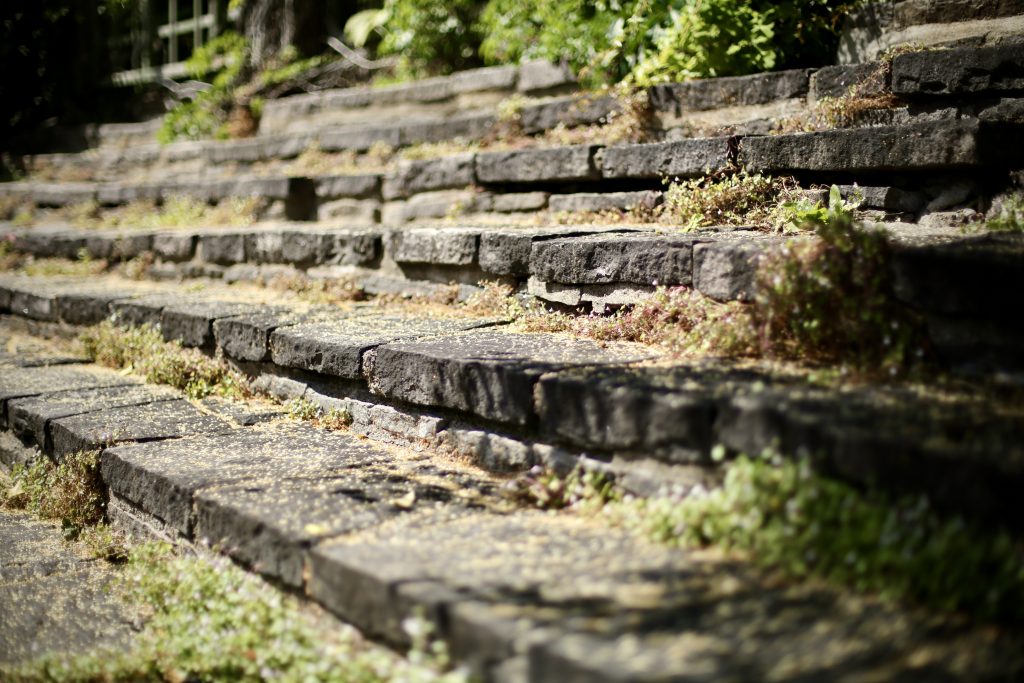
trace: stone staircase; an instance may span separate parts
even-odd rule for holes
[[[992,40],[897,54],[878,62],[653,86],[641,114],[625,96],[576,92],[570,75],[547,63],[485,69],[407,85],[322,92],[267,102],[258,136],[245,140],[155,144],[138,141],[146,126],[101,128],[94,149],[26,158],[29,179],[0,185],[0,197],[35,208],[36,224],[0,226],[13,252],[41,259],[88,259],[119,263],[146,258],[148,278],[0,275],[0,335],[68,336],[101,322],[159,328],[163,338],[223,359],[278,402],[299,399],[351,417],[347,433],[280,421],[281,410],[184,400],[177,392],[61,354],[0,354],[0,424],[18,443],[0,450],[7,466],[40,451],[57,460],[79,449],[100,449],[112,520],[223,546],[240,563],[304,594],[374,636],[402,645],[402,619],[416,608],[433,620],[457,657],[487,680],[655,680],[873,677],[1011,678],[1022,670],[1020,633],[936,622],[935,615],[822,585],[771,581],[740,557],[659,545],[585,517],[509,509],[498,491],[508,475],[539,466],[564,474],[580,466],[605,473],[631,495],[655,496],[715,486],[734,455],[774,450],[864,490],[925,497],[941,512],[1020,536],[1024,517],[1016,498],[1024,482],[1023,309],[1014,295],[1024,259],[1022,235],[990,231],[978,220],[1024,184],[1024,43]],[[758,267],[778,249],[815,239],[746,224],[685,231],[662,218],[667,181],[744,173],[790,176],[813,199],[832,183],[860,201],[858,217],[885,230],[894,300],[921,320],[942,375],[921,381],[820,381],[821,368],[709,357],[679,357],[655,345],[524,330],[505,310],[482,312],[460,305],[496,280],[523,301],[588,316],[643,303],[663,287],[687,287],[711,302],[745,302],[758,294]],[[68,208],[164,204],[182,195],[212,204],[254,195],[265,203],[254,225],[99,229],[70,224]],[[351,282],[371,300],[318,306],[254,285],[276,277]],[[624,139],[619,123],[643,120],[643,142]],[[897,2],[901,31],[926,15]],[[832,127],[820,125],[826,111],[840,112]]]

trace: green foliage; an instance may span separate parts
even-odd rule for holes
[[[388,14],[380,27],[384,34],[378,48],[381,54],[399,56],[399,63],[396,68],[400,75],[408,78],[447,73],[479,65],[477,53],[481,38],[476,25],[481,5],[475,0],[452,0],[442,3],[431,0],[385,0],[383,10]]]
[[[605,473],[595,470],[577,467],[564,477],[540,466],[535,466],[525,473],[508,482],[503,491],[506,497],[519,504],[546,510],[556,510],[568,508],[599,508],[610,502],[619,500],[620,496],[614,485],[614,481]]]
[[[166,114],[157,135],[158,142],[164,144],[177,140],[193,140],[212,137],[226,137],[223,127],[234,94],[233,90],[244,68],[246,44],[243,37],[233,32],[226,32],[197,49],[186,62],[187,70],[191,78],[204,79],[210,73],[214,73],[210,88],[197,94],[193,100],[180,102]]]
[[[661,218],[681,225],[682,229],[687,231],[714,226],[760,226],[775,223],[775,211],[778,205],[797,202],[799,195],[799,188],[793,178],[777,178],[744,172],[734,174],[720,175],[673,182],[667,187]]]
[[[991,231],[1018,233],[1024,232],[1024,193],[1020,192],[1003,197],[993,209],[985,223],[985,228]]]
[[[756,300],[751,310],[753,323],[762,342],[762,351],[768,355],[817,361],[848,363],[859,371],[897,374],[911,368],[924,354],[920,328],[907,311],[897,303],[893,291],[888,245],[883,232],[858,226],[840,196],[838,188],[833,186],[826,218],[813,224],[818,240],[789,241],[783,248],[763,258],[758,271]]]
[[[981,617],[1014,620],[1024,619],[1024,546],[1009,535],[956,518],[942,517],[922,498],[893,498],[877,493],[865,493],[814,472],[808,461],[740,457],[729,466],[723,486],[709,492],[695,492],[682,501],[655,499],[631,502],[631,510],[609,510],[614,517],[639,527],[660,542],[700,546],[709,544],[749,553],[758,564],[794,577],[819,576],[838,584],[892,598],[912,599],[943,610],[962,610]]]
[[[198,399],[214,394],[236,398],[245,398],[251,395],[247,379],[221,361],[209,358],[197,350],[182,348],[178,342],[165,342],[159,331],[150,326],[121,328],[106,321],[82,332],[79,338],[86,354],[93,361],[110,367],[130,369],[150,382],[168,385],[184,392],[189,398]]]
[[[105,487],[100,476],[98,451],[86,451],[70,454],[58,465],[45,458],[40,458],[28,466],[17,465],[13,470],[10,484],[0,501],[4,506],[14,509],[25,509],[47,520],[59,521],[67,539],[76,538],[85,528],[97,525],[104,519],[107,499]]]
[[[144,629],[127,648],[103,648],[76,656],[53,654],[16,669],[9,680],[19,683],[50,681],[221,681],[254,682],[269,680],[338,683],[380,683],[394,681],[459,683],[468,679],[463,672],[439,673],[448,661],[443,645],[431,643],[430,650],[414,651],[406,661],[383,648],[369,646],[358,639],[352,630],[327,629],[302,610],[296,597],[272,589],[222,558],[203,559],[177,554],[166,543],[137,546],[130,553],[129,562],[118,587],[125,600],[149,616]],[[430,638],[430,629],[419,627],[415,629],[418,641]]]

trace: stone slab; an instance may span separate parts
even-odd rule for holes
[[[277,365],[305,370],[355,380],[362,380],[363,353],[376,346],[401,339],[449,334],[490,324],[494,321],[478,319],[433,319],[394,315],[358,315],[329,321],[309,322],[277,328],[270,336],[271,358]]]
[[[101,468],[102,476],[112,492],[186,535],[191,535],[194,523],[193,498],[200,490],[245,482],[294,481],[339,478],[348,475],[355,469],[386,459],[386,454],[351,436],[314,428],[297,422],[282,422],[215,434],[195,435],[182,439],[124,445],[106,449],[102,455]]]
[[[401,143],[401,131],[398,125],[391,126],[341,127],[322,131],[319,135],[319,143],[320,149],[326,152],[349,150],[360,152],[368,150],[375,144],[383,144],[393,147],[398,147]]]
[[[660,203],[663,195],[660,191],[648,190],[636,191],[592,193],[552,194],[548,199],[548,209],[553,212],[585,212],[628,211],[636,209],[652,209]]]
[[[473,153],[464,153],[433,159],[402,161],[395,170],[384,178],[382,188],[382,196],[386,200],[406,198],[418,193],[426,191],[467,187],[475,181]]]
[[[115,324],[126,327],[139,327],[147,325],[155,327],[160,326],[163,310],[169,306],[187,305],[189,299],[185,296],[170,294],[153,294],[140,296],[129,299],[120,299],[110,302],[110,308]]]
[[[478,153],[476,157],[476,177],[480,183],[553,183],[588,180],[599,177],[598,171],[594,163],[595,146],[580,145],[545,149],[535,149],[515,151]]]
[[[177,341],[186,347],[213,348],[215,340],[213,326],[216,320],[259,311],[261,306],[249,303],[217,301],[199,301],[176,305],[170,305],[164,308],[161,315],[161,330],[165,341]]]
[[[400,128],[400,145],[405,146],[458,139],[467,140],[477,140],[485,136],[492,128],[496,122],[496,117],[488,113],[474,113],[470,112],[446,117],[404,122]]]
[[[987,128],[975,120],[931,122],[894,126],[848,129],[785,135],[748,137],[743,139],[741,157],[747,170],[759,172],[808,171],[848,172],[873,172],[954,169],[963,169],[992,164],[1000,165],[1010,162],[1012,155],[1008,150],[1019,134],[1015,129]],[[997,144],[997,137],[1002,137],[1002,144]]]
[[[152,441],[177,438],[208,433],[220,433],[234,428],[226,421],[203,412],[184,399],[113,408],[93,413],[87,413],[51,420],[49,424],[49,437],[53,446],[52,455],[59,460],[74,452],[92,450],[127,441]]]
[[[568,284],[632,283],[646,285],[689,285],[692,281],[692,257],[694,244],[701,240],[690,236],[645,234],[616,234],[612,233],[538,241],[531,246],[530,273],[538,279],[549,282]]]
[[[1024,44],[1017,43],[994,47],[950,49],[946,50],[928,50],[897,55],[892,62],[892,90],[895,94],[908,96],[921,95],[959,95],[989,92],[1024,91]]]
[[[535,94],[575,86],[576,80],[570,69],[565,65],[557,65],[545,60],[530,60],[519,65],[518,78],[516,88],[519,92]]]
[[[387,237],[387,250],[390,257],[398,263],[418,263],[444,265],[472,265],[476,260],[480,231],[475,229],[423,228],[412,228],[390,232]]]
[[[467,412],[491,420],[522,425],[529,423],[533,414],[533,386],[542,374],[570,367],[625,364],[653,358],[657,352],[633,344],[599,344],[592,341],[540,334],[511,333],[502,331],[479,331],[430,339],[388,343],[374,349],[365,356],[365,371],[371,391],[391,399]]]
[[[315,178],[315,192],[317,197],[329,199],[340,198],[354,198],[359,199],[376,198],[380,192],[381,178],[379,174],[357,174],[355,175],[345,175],[323,176]]]
[[[523,106],[519,113],[519,123],[524,133],[530,135],[553,129],[558,125],[573,126],[596,124],[606,121],[611,113],[619,110],[619,105],[615,98],[609,96],[575,95],[573,96],[551,99]]]
[[[825,97],[836,98],[846,95],[853,86],[860,84],[879,70],[883,66],[878,62],[869,62],[862,64],[840,65],[827,66],[817,70],[810,76],[810,89],[808,97],[812,101],[818,101]],[[881,95],[888,86],[888,79],[884,79],[879,88],[866,89],[862,84],[858,92],[861,96]]]
[[[246,244],[247,230],[219,230],[217,231],[204,231],[198,234],[197,241],[197,252],[199,260],[218,265],[232,265],[245,262],[246,258]]]
[[[282,234],[281,261],[303,267],[319,265],[369,265],[379,258],[381,249],[381,233],[370,230],[284,230]]]
[[[649,90],[652,107],[657,111],[669,112],[677,117],[693,111],[703,111],[735,106],[764,104],[779,100],[791,99],[804,96],[808,90],[810,69],[791,70],[734,77],[726,77],[692,80],[686,82],[654,85]]]
[[[845,185],[840,185],[840,190],[844,198],[854,199],[860,198],[862,208],[871,208],[903,213],[917,213],[925,204],[925,197],[919,192],[905,190],[894,187],[884,187]]]
[[[604,178],[614,179],[625,178],[659,178],[694,177],[726,168],[729,164],[730,148],[729,137],[691,139],[673,142],[613,146],[602,150],[601,173]]]
[[[197,236],[193,234],[181,231],[170,232],[153,234],[153,250],[156,255],[165,260],[175,262],[182,262],[191,260],[195,251]]]
[[[693,286],[705,296],[720,301],[751,300],[756,291],[756,276],[761,256],[781,242],[781,240],[763,239],[755,240],[734,240],[712,241],[695,245],[693,252]]]
[[[123,375],[115,371],[91,366],[63,365],[58,366],[23,368],[3,368],[0,377],[0,427],[7,427],[7,403],[12,399],[38,395],[43,393],[138,384],[138,380]]]
[[[9,400],[7,406],[8,428],[23,438],[30,437],[45,452],[52,452],[52,443],[48,437],[47,426],[51,420],[86,413],[92,413],[120,407],[146,404],[178,399],[180,395],[169,387],[133,384],[121,386],[50,392],[34,396]]]
[[[263,308],[262,310],[241,315],[218,319],[213,322],[213,332],[217,347],[227,356],[239,360],[257,362],[270,360],[270,335],[277,328],[298,323],[309,317],[310,314],[282,308]]]

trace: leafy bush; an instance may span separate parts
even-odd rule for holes
[[[384,0],[384,14],[380,16],[380,29],[383,34],[378,50],[382,55],[395,55],[399,57],[398,71],[400,76],[409,77],[443,74],[480,65],[478,51],[481,40],[477,26],[480,4],[474,0],[451,0],[441,3],[434,0]]]

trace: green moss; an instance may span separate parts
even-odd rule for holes
[[[189,398],[198,399],[214,394],[236,398],[246,398],[252,394],[245,377],[222,362],[208,357],[194,349],[186,349],[176,342],[165,342],[159,332],[150,326],[121,328],[106,321],[82,332],[80,338],[85,352],[91,360],[110,367],[130,369],[150,382],[168,385],[183,391]]]
[[[984,225],[987,230],[997,232],[1019,233],[1024,232],[1024,193],[1020,192],[1004,197],[990,214]]]
[[[680,226],[685,232],[712,226],[749,226],[781,230],[792,225],[791,209],[796,207],[807,208],[799,201],[807,202],[795,180],[791,178],[779,178],[744,172],[723,174],[669,183],[659,220]]]
[[[748,554],[758,564],[796,578],[815,576],[864,592],[919,602],[937,609],[963,611],[982,618],[1018,621],[1024,618],[1024,545],[1009,534],[954,517],[941,516],[924,498],[895,498],[876,492],[862,492],[846,484],[815,473],[807,460],[796,462],[768,456],[757,458],[740,457],[730,465],[721,488],[696,492],[681,501],[666,499],[634,500],[605,510],[610,519],[642,530],[657,541],[677,545],[701,546],[711,545]]]
[[[128,649],[102,649],[78,656],[51,655],[27,664],[10,673],[7,680],[18,683],[49,681],[181,681],[192,680],[253,682],[266,680],[371,683],[390,681],[438,681],[451,683],[468,680],[462,672],[441,673],[448,662],[443,646],[437,645],[413,652],[408,660],[360,641],[353,631],[327,629],[302,610],[296,599],[273,589],[221,558],[202,559],[177,552],[166,544],[148,544],[133,548],[117,589],[128,604],[149,616],[145,626]],[[421,641],[431,632],[421,627],[413,629]]]
[[[107,497],[106,490],[100,476],[98,450],[69,454],[58,466],[46,458],[41,457],[28,466],[16,466],[6,487],[0,496],[0,503],[11,509],[25,509],[44,519],[60,522],[66,538],[75,538],[86,528],[99,524],[105,517]]]

